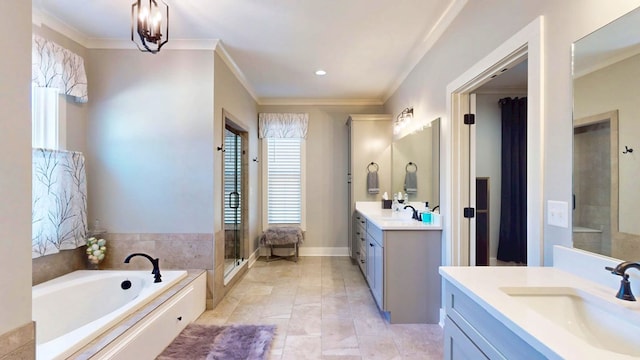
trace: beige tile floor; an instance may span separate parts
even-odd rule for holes
[[[443,332],[439,325],[413,324],[389,324],[379,313],[361,272],[347,257],[301,257],[297,263],[284,260],[269,262],[258,260],[245,276],[215,309],[204,312],[195,322],[205,324],[277,324],[277,330],[268,359],[443,359]]]

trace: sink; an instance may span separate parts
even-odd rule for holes
[[[640,311],[637,307],[633,310],[615,302],[619,301],[611,293],[612,301],[607,301],[580,289],[568,287],[503,287],[502,291],[525,306],[593,346],[608,351],[634,356],[640,356],[640,343],[636,340],[640,332]]]

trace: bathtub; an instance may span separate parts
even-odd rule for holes
[[[33,319],[36,323],[36,351],[38,360],[53,359],[64,359],[90,342],[94,338],[124,319],[176,283],[187,276],[187,271],[162,271],[162,282],[155,283],[150,271],[80,270],[35,286],[32,290],[32,311]],[[126,289],[127,279],[130,283],[130,287]]]

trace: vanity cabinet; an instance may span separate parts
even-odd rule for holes
[[[348,214],[354,214],[356,201],[380,201],[384,192],[391,193],[391,179],[392,171],[391,148],[393,132],[392,125],[392,115],[386,114],[351,114],[347,121],[348,133],[348,169],[347,173],[348,191]],[[367,187],[367,179],[368,167],[372,162],[376,165],[370,168],[378,168],[379,194],[369,194]],[[348,244],[349,254],[354,260],[358,261],[359,242],[353,236]],[[350,222],[349,234],[355,232]]]
[[[366,236],[366,221],[365,217],[356,211],[353,216],[353,222],[352,229],[353,227],[352,240],[353,247],[355,250],[354,255],[354,259],[357,263],[361,270],[363,274],[366,274],[367,251]]]
[[[383,229],[357,211],[354,214],[354,238],[365,245],[364,248],[359,247],[360,255],[364,254],[365,262],[358,262],[378,306],[385,314],[391,323],[438,323],[440,314],[441,284],[438,268],[441,263],[441,230]],[[361,225],[364,225],[364,238],[357,233],[362,231]]]
[[[446,317],[444,331],[444,358],[448,360],[473,359],[546,359],[543,355],[489,313],[479,304],[464,293],[449,281],[445,281]]]
[[[367,227],[366,241],[367,245],[366,249],[367,253],[367,261],[366,278],[374,298],[380,309],[383,308],[384,266],[383,260],[384,258],[383,239],[383,235],[382,231],[373,225]]]

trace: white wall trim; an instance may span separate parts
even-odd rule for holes
[[[223,45],[221,40],[217,40],[215,48],[215,52],[221,57],[224,62],[229,68],[234,75],[254,100],[257,103],[259,103],[258,98],[252,86],[251,86],[244,73],[230,55],[227,51]]]
[[[302,246],[299,250],[299,256],[329,256],[333,257],[342,256],[349,256],[348,247],[306,247]]]
[[[445,216],[444,230],[443,234],[446,246],[444,264],[449,265],[468,265],[469,244],[464,242],[462,234],[464,223],[460,221],[453,221],[452,218],[460,219],[464,205],[458,194],[463,193],[461,173],[463,173],[462,164],[460,131],[456,121],[464,105],[460,102],[467,94],[489,80],[492,73],[500,70],[495,64],[503,65],[509,63],[515,63],[526,55],[528,59],[528,109],[527,113],[529,121],[528,136],[528,153],[527,176],[528,187],[527,198],[528,209],[527,228],[528,243],[527,250],[527,261],[529,266],[543,265],[544,247],[543,233],[544,225],[543,187],[544,125],[544,111],[543,82],[544,76],[543,17],[539,16],[493,51],[470,68],[447,86],[446,108],[450,118],[443,117],[441,153],[443,157],[442,163],[444,178],[452,181],[442,183],[443,209],[450,209],[452,216]]]
[[[453,0],[432,28],[427,33],[421,41],[408,56],[409,59],[404,71],[398,75],[395,81],[387,90],[383,99],[385,103],[398,89],[417,65],[442,35],[449,26],[462,10],[469,0]]]
[[[88,38],[79,31],[73,27],[41,10],[35,6],[33,6],[32,11],[32,23],[37,26],[41,28],[43,24],[50,28],[87,48]]]
[[[248,267],[251,268],[252,268],[255,263],[258,259],[260,255],[260,247],[257,247],[255,251],[250,254],[248,261]]]
[[[259,105],[294,105],[317,106],[321,105],[344,106],[360,106],[381,105],[385,104],[382,100],[373,98],[369,99],[364,98],[362,99],[342,99],[320,98],[260,98],[258,102]]]

